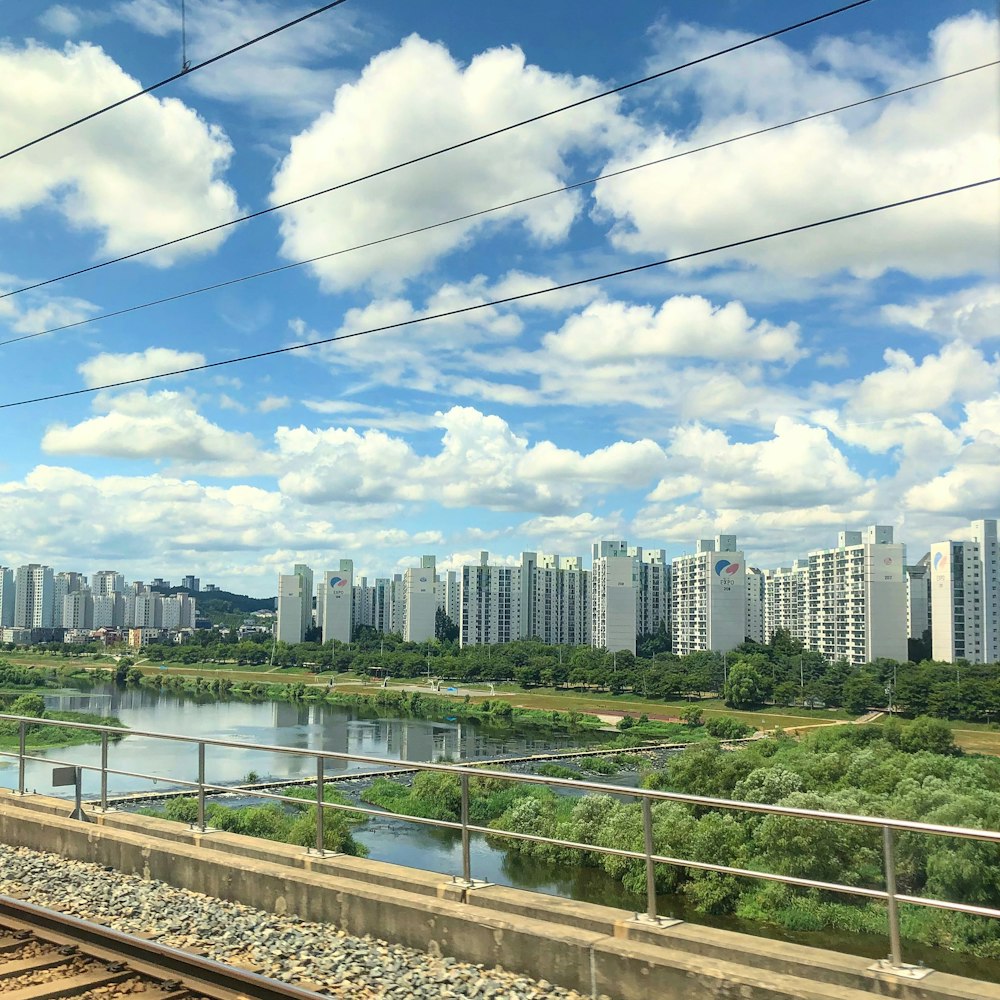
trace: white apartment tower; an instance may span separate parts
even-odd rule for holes
[[[124,576],[116,571],[106,570],[94,573],[92,581],[92,592],[95,598],[115,594],[122,594],[125,590],[125,583]]]
[[[461,616],[460,591],[460,581],[458,572],[452,570],[440,574],[436,588],[437,607],[444,612],[455,625],[459,625]]]
[[[936,542],[930,550],[931,587],[932,650],[934,659],[950,663],[963,658],[971,663],[993,663],[1000,659],[998,629],[1000,625],[998,618],[998,574],[997,520],[991,519],[972,522],[971,528],[972,540]]]
[[[460,614],[459,635],[461,645],[487,645],[511,642],[522,637],[522,567],[488,565],[489,553],[482,551],[478,565],[462,566],[459,593]]]
[[[628,651],[634,654],[636,649],[636,635],[638,580],[636,560],[630,553],[626,542],[602,540],[593,544],[592,587],[592,633],[591,640],[593,647],[611,652]]]
[[[656,634],[662,626],[670,633],[670,608],[671,568],[664,549],[651,550],[631,546],[628,551],[635,561],[637,587],[636,604],[636,635]]]
[[[125,622],[125,599],[122,593],[95,594],[93,598],[94,603],[93,622],[93,628],[112,627],[123,627]]]
[[[523,617],[527,625],[527,636],[552,645],[590,645],[592,636],[591,572],[583,569],[580,557],[563,557],[553,554],[522,553],[522,586],[527,578],[527,589],[530,595],[527,614]]]
[[[67,592],[63,598],[60,624],[62,628],[78,630],[94,628],[94,599],[89,588],[84,588]]]
[[[971,522],[973,540],[980,546],[981,579],[983,620],[983,655],[985,663],[1000,663],[1000,579],[1000,541],[998,541],[998,523],[996,519],[982,519]]]
[[[405,641],[420,642],[434,638],[436,613],[438,607],[436,589],[436,558],[432,555],[423,555],[420,567],[407,569],[403,575],[403,598],[404,610],[402,632]]]
[[[15,579],[14,572],[11,568],[0,566],[0,628],[13,627],[15,611]]]
[[[794,638],[805,643],[807,637],[806,616],[806,594],[808,587],[808,559],[794,560],[793,566],[764,571],[764,623],[763,642],[770,642],[777,630],[785,630]]]
[[[78,592],[87,587],[86,577],[77,572],[61,572],[54,575],[54,590],[52,620],[55,627],[65,627],[63,623],[63,612],[65,600],[68,594]]]
[[[369,586],[367,577],[362,577],[353,585],[352,628],[352,634],[361,626],[373,627],[375,619],[375,586]]]
[[[376,578],[375,582],[373,600],[373,627],[380,633],[387,634],[395,631],[393,624],[393,581],[388,578]]]
[[[27,628],[53,628],[54,590],[54,575],[51,567],[37,564],[19,566],[16,573],[14,627]]]
[[[313,613],[314,579],[312,568],[304,564],[294,564],[293,573],[302,579],[302,592],[301,629],[303,637],[314,625]]]
[[[338,571],[324,571],[320,590],[317,616],[321,623],[322,631],[322,639],[324,643],[334,640],[347,643],[352,639],[354,586],[353,561],[348,559],[340,559]]]
[[[820,652],[830,661],[843,659],[853,664],[861,664],[883,657],[905,661],[908,655],[906,623],[905,545],[894,543],[892,526],[874,525],[862,531],[841,531],[837,548],[810,552],[805,612],[808,625],[806,644],[809,649]]]
[[[296,573],[288,575],[279,575],[278,580],[277,609],[276,640],[295,645],[304,639],[303,621],[303,607],[306,602],[305,581],[301,574]]]
[[[725,652],[733,649],[746,639],[747,600],[746,593],[746,570],[743,552],[738,549],[736,535],[721,535],[713,539],[699,539],[695,554],[674,558],[672,565],[672,647],[674,652],[681,655],[702,650]]]
[[[930,626],[930,554],[928,553],[916,564],[906,566],[907,610],[907,639],[921,640]]]
[[[754,642],[761,643],[765,642],[764,612],[765,606],[765,573],[759,569],[754,567],[747,567],[746,574],[746,621],[745,634],[746,638]]]

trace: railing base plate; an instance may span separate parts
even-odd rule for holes
[[[928,967],[904,964],[897,966],[892,964],[891,959],[882,959],[867,967],[867,971],[914,981],[922,980],[935,970]]]
[[[667,928],[684,922],[680,919],[662,916],[652,917],[644,913],[637,913],[634,917],[629,920],[630,923],[638,923],[649,926],[653,926],[661,928]]]
[[[193,832],[200,834],[209,834],[217,832],[220,832],[218,828],[214,828],[210,826],[200,827],[197,824],[193,823],[189,825],[189,829]]]
[[[343,852],[330,850],[321,850],[311,847],[306,849],[307,856],[317,858],[327,858],[343,856]]]
[[[457,886],[467,890],[472,890],[485,888],[493,886],[494,883],[487,881],[474,879],[466,880],[460,877],[455,876],[448,884]]]

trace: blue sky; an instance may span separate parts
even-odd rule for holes
[[[0,565],[36,561],[85,572],[111,566],[136,579],[192,573],[244,593],[273,593],[276,573],[304,560],[321,569],[349,556],[361,574],[391,574],[427,551],[453,567],[487,549],[500,561],[527,549],[582,555],[599,536],[682,553],[699,537],[736,532],[751,564],[774,567],[834,541],[839,528],[890,522],[915,560],[938,538],[961,536],[970,519],[1000,513],[1000,184],[846,223],[477,312],[234,366],[0,411]],[[315,191],[548,110],[831,9],[817,2],[595,3],[514,0],[502,5],[354,1],[0,163],[0,291],[15,289]],[[143,311],[0,347],[0,403],[72,390],[324,338],[562,283],[990,177],[998,172],[997,67],[893,98],[633,172],[506,210]],[[993,5],[941,0],[900,5],[876,0],[851,12],[469,147],[185,244],[0,300],[0,341],[426,226],[1000,58]],[[56,5],[0,0],[0,144],[4,151],[180,69],[180,0],[130,0]],[[195,63],[305,11],[312,5],[259,0],[189,0],[187,54]]]

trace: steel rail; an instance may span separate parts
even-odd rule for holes
[[[222,996],[230,996],[235,992],[257,1000],[328,1000],[329,996],[226,964],[152,940],[145,939],[22,900],[0,894],[0,919],[5,917],[27,923],[31,926],[70,937],[76,942],[82,942],[84,950],[88,946],[113,951],[116,958],[134,961],[163,971],[165,980],[175,975],[200,982],[189,984],[192,990],[217,988],[226,991]]]

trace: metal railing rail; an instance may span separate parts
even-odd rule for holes
[[[432,819],[324,800],[326,762],[344,761],[398,768],[400,761],[376,756],[218,739],[0,714],[0,722],[18,723],[18,751],[0,751],[0,757],[18,758],[18,795],[26,795],[25,768],[27,761],[80,767],[83,771],[100,772],[101,792],[96,808],[108,809],[108,775],[163,782],[190,789],[197,795],[198,819],[192,827],[206,833],[206,792],[231,793],[293,805],[316,804],[317,816],[315,852],[326,855],[323,818],[327,809],[459,831],[462,837],[462,884],[470,889],[483,884],[472,878],[470,840],[472,834],[513,839],[645,862],[646,873],[646,912],[640,918],[659,924],[655,882],[655,865],[663,864],[885,901],[888,915],[890,955],[880,970],[913,979],[925,975],[929,970],[903,963],[899,924],[899,903],[903,903],[1000,920],[1000,908],[908,895],[896,890],[895,834],[903,832],[965,839],[1000,845],[1000,831],[996,831],[744,801],[496,770],[480,766],[407,761],[407,769],[458,775],[461,795],[460,821]],[[655,852],[652,806],[659,802],[674,802],[698,807],[747,812],[881,829],[885,890],[661,855]],[[641,802],[643,825],[643,849],[639,851],[595,845],[478,825],[470,822],[470,780],[473,776],[634,798]],[[208,747],[314,758],[316,765],[316,801],[248,787],[235,788],[206,781]],[[116,736],[138,736],[195,745],[197,749],[197,781],[110,767],[108,763],[109,740]],[[48,725],[100,733],[101,763],[88,765],[29,754],[25,745],[29,725]]]

